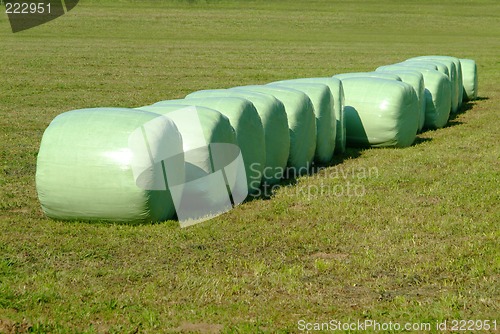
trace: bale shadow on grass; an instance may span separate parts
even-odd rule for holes
[[[457,112],[449,116],[454,116],[460,114],[462,114],[470,110],[472,110],[475,104],[473,101],[470,101],[463,103],[460,108]]]
[[[443,128],[447,128],[456,126],[461,125],[464,123],[462,122],[453,120],[457,117],[455,115],[455,118],[454,116],[452,120],[450,117],[450,119],[446,125],[444,126],[443,127]]]
[[[450,116],[449,120],[453,120],[458,117],[458,116],[467,112],[470,110],[472,110],[479,100],[480,101],[489,100],[489,98],[487,97],[477,97],[476,99],[463,102],[460,108],[456,113],[452,114],[450,114]]]
[[[176,213],[175,215],[167,220],[160,220],[154,221],[150,220],[124,221],[119,220],[97,219],[63,219],[46,217],[46,219],[55,222],[70,226],[74,225],[75,226],[97,226],[107,228],[112,228],[118,226],[126,226],[133,227],[153,225],[158,225],[160,224],[165,227],[174,228],[179,228],[179,220]]]
[[[289,177],[282,178],[279,183],[275,185],[265,186],[266,185],[261,186],[261,192],[257,195],[250,195],[244,202],[250,202],[254,200],[268,200],[272,198],[276,193],[280,189],[284,187],[290,187],[294,186],[298,183],[297,178],[307,176],[313,176],[327,168],[342,164],[346,160],[354,159],[360,157],[363,151],[370,148],[368,147],[347,147],[344,153],[339,155],[334,155],[332,159],[329,163],[320,164],[320,163],[313,162],[308,170],[308,173],[301,175],[296,175]]]
[[[423,143],[432,141],[434,139],[425,137],[419,137],[417,134],[417,138],[416,136],[414,143],[410,146],[413,146],[411,147],[419,145]]]
[[[475,104],[471,101],[469,101],[464,103],[463,103],[459,110],[458,111],[454,113],[450,113],[448,121],[448,123],[444,126],[447,127],[451,125],[448,124],[453,123],[454,123],[454,120],[461,115],[466,113],[467,111],[472,110]],[[453,124],[453,125],[450,126],[459,125],[457,124]],[[460,124],[462,124],[462,122],[457,122]]]
[[[460,121],[456,121],[457,118],[461,115],[473,109],[474,107],[477,103],[479,101],[489,100],[489,98],[487,97],[479,97],[475,99],[468,101],[464,101],[461,106],[459,110],[455,113],[450,113],[449,118],[447,123],[443,128],[453,127],[454,126],[461,125],[464,123]],[[440,130],[438,129],[434,129],[424,128],[422,132],[420,134],[433,130]]]
[[[453,127],[454,126],[461,125],[464,123],[456,120],[460,115],[461,115],[473,109],[476,104],[476,101],[479,99],[483,100],[487,100],[489,98],[479,98],[477,99],[472,101],[467,101],[462,104],[459,110],[455,113],[450,113],[450,115],[447,123],[443,128]]]
[[[347,147],[344,153],[340,155],[334,155],[334,156],[331,162],[328,166],[331,166],[343,163],[346,160],[354,159],[359,157],[361,156],[363,151],[369,149],[369,147]]]

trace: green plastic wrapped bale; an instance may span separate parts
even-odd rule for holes
[[[316,118],[316,148],[314,157],[315,161],[321,164],[327,164],[331,162],[335,150],[336,128],[336,119],[334,109],[333,97],[328,86],[320,83],[279,82],[268,84],[271,86],[292,88],[303,92],[309,97],[313,105]]]
[[[243,161],[241,163],[241,168],[235,170],[237,176],[229,181],[227,169],[234,163],[236,157],[231,147],[238,148],[235,132],[227,117],[215,110],[209,108],[178,105],[165,105],[163,106],[148,106],[137,108],[163,115],[172,120],[177,127],[183,139],[183,148],[185,160],[185,182],[180,193],[173,193],[174,202],[181,226],[191,225],[196,222],[229,211],[232,207],[229,192],[235,205],[242,203],[247,195],[247,181]],[[224,180],[224,171],[227,176]],[[221,145],[223,149],[218,150]]]
[[[424,128],[435,129],[444,127],[447,123],[449,118],[451,107],[451,85],[449,80],[445,75],[440,72],[432,70],[425,70],[420,72],[424,75],[424,81],[426,89],[425,93],[426,97],[426,111]]]
[[[452,61],[453,61],[454,65],[455,65],[456,75],[458,85],[459,86],[455,88],[458,92],[457,91],[458,101],[458,107],[460,107],[462,103],[463,99],[463,77],[461,65],[460,60],[459,58],[450,56],[426,56],[437,60],[444,59],[448,59]]]
[[[376,69],[377,72],[390,72],[395,74],[399,76],[402,81],[412,86],[416,92],[419,103],[419,123],[418,132],[422,131],[425,121],[425,108],[426,104],[425,97],[425,86],[423,76],[420,72],[408,69],[401,69],[396,67],[386,66],[382,66]]]
[[[475,100],[478,95],[478,79],[477,66],[475,61],[471,59],[460,59],[462,73],[463,79],[463,101],[471,100]]]
[[[450,74],[447,66],[441,62],[436,60],[423,59],[417,60],[418,59],[414,59],[412,60],[407,60],[401,63],[398,63],[398,65],[409,64],[410,66],[413,65],[421,66],[422,65],[428,65],[432,67],[438,71],[444,74],[449,78],[450,78]]]
[[[346,144],[346,132],[344,114],[344,93],[342,83],[339,79],[335,78],[327,77],[318,77],[314,78],[302,78],[278,81],[274,83],[318,83],[327,85],[330,89],[333,99],[334,109],[336,121],[336,129],[335,148],[334,152],[337,154],[341,154],[345,152]]]
[[[411,69],[419,72],[423,75],[425,88],[425,99],[426,103],[424,128],[431,129],[441,128],[447,124],[451,108],[451,85],[448,77],[444,74],[434,69],[428,69],[430,66],[418,64],[412,65],[413,63],[406,62],[393,65],[388,65],[392,68]],[[432,65],[430,68],[434,68]]]
[[[237,142],[242,154],[247,175],[247,180],[249,193],[254,193],[259,191],[263,170],[265,166],[265,140],[263,126],[259,115],[253,104],[246,99],[233,97],[208,97],[206,98],[194,98],[162,101],[154,104],[154,106],[161,106],[171,104],[197,106],[201,106],[217,110],[228,118],[235,131]]]
[[[287,165],[290,169],[288,174],[299,175],[307,173],[313,160],[316,146],[316,128],[314,110],[312,103],[305,93],[296,90],[287,88],[256,85],[246,86],[231,88],[231,90],[242,91],[248,91],[264,93],[272,95],[283,103],[287,114],[290,139],[290,152]]]
[[[455,71],[455,77],[456,81],[454,86],[458,109],[461,106],[463,98],[463,78],[461,66],[459,58],[450,56],[442,56],[432,55],[430,56],[422,56],[414,58],[416,59],[427,59],[441,61],[446,62],[450,61],[453,62]],[[449,65],[448,69],[450,70],[453,68]]]
[[[167,116],[172,120],[177,127],[183,139],[183,150],[185,158],[186,168],[186,175],[185,177],[187,181],[194,180],[213,172],[214,159],[209,152],[204,152],[198,149],[214,143],[224,143],[237,145],[236,136],[235,132],[228,118],[217,111],[209,108],[199,106],[194,107],[173,104],[158,106],[158,105],[138,107],[137,109],[151,112]],[[172,114],[178,112],[190,112],[189,108],[195,108],[196,116],[199,121],[199,128],[193,118],[190,123],[184,120],[180,122],[175,118],[172,118]]]
[[[391,147],[403,147],[410,146],[415,140],[418,127],[419,108],[416,94],[413,88],[405,83],[387,79],[358,77],[342,79],[345,95],[345,110],[347,134],[347,144],[351,146]]]
[[[240,92],[232,90],[222,89],[217,89],[213,90],[205,90],[194,92],[186,96],[186,99],[192,98],[209,97],[235,97],[244,98],[250,101],[255,107],[261,119],[264,131],[265,139],[266,164],[263,172],[262,183],[268,185],[272,185],[278,183],[281,179],[280,175],[285,170],[290,150],[290,139],[288,131],[288,121],[284,106],[281,102],[272,95],[254,92]]]
[[[418,62],[414,62],[406,61],[407,62],[403,62],[387,65],[384,66],[391,66],[391,67],[395,66],[404,67],[408,67],[417,68],[423,70],[435,70],[439,71],[437,66],[436,65],[429,62],[422,61]]]
[[[334,75],[333,78],[336,78],[340,80],[356,77],[363,77],[377,78],[393,80],[401,81],[401,80],[397,75],[389,73],[373,72],[353,72],[351,73],[345,73]]]
[[[405,61],[411,64],[426,64],[435,65],[438,71],[446,75],[450,83],[451,88],[450,103],[450,112],[454,112],[457,108],[456,102],[456,98],[454,92],[455,83],[454,72],[450,72],[449,67],[444,62],[436,60],[428,59],[413,59]]]
[[[70,220],[98,220],[128,223],[166,220],[174,217],[175,209],[168,187],[184,183],[184,160],[182,152],[182,139],[174,123],[166,118],[150,112],[119,108],[96,108],[70,111],[57,116],[44,132],[37,160],[36,181],[38,196],[43,210],[47,216],[57,219]],[[161,168],[166,168],[166,176]]]
[[[408,60],[424,60],[437,61],[443,64],[447,67],[448,74],[452,87],[452,100],[451,113],[457,113],[461,104],[461,92],[462,88],[461,77],[461,71],[459,71],[459,62],[458,58],[439,56],[422,56],[420,57],[412,58]]]

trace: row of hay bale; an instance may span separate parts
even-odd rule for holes
[[[277,184],[284,177],[296,176],[308,171],[313,163],[328,165],[335,154],[342,154],[347,146],[404,147],[411,145],[420,130],[441,128],[447,123],[450,113],[457,113],[463,101],[477,98],[477,67],[473,60],[442,56],[426,56],[409,59],[400,63],[382,66],[371,72],[338,74],[332,77],[284,80],[262,85],[254,85],[192,92],[183,99],[167,100],[137,108],[95,108],[70,111],[57,116],[50,124],[43,136],[37,161],[36,186],[43,211],[50,217],[61,219],[126,221],[162,221],[177,216],[181,221],[203,219],[226,211],[243,201],[248,194],[259,194],[262,187]]]

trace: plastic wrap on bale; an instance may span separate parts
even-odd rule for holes
[[[445,65],[447,69],[448,75],[451,85],[451,113],[457,113],[461,104],[461,90],[463,89],[462,84],[460,65],[458,58],[451,57],[437,56],[422,56],[409,59],[408,61],[417,60],[423,60],[436,61]]]
[[[430,59],[415,59],[411,60],[404,61],[413,64],[425,64],[434,65],[437,67],[437,71],[445,75],[449,81],[450,87],[450,113],[455,113],[457,109],[455,93],[454,88],[455,84],[454,71],[450,71],[450,70],[446,63],[441,61]]]
[[[277,81],[274,83],[318,83],[327,85],[331,92],[333,99],[334,110],[336,122],[335,148],[334,153],[337,154],[341,154],[345,152],[346,144],[346,134],[344,114],[344,93],[342,83],[339,79],[328,77],[317,77],[313,78],[301,78]]]
[[[333,78],[337,78],[337,79],[341,80],[349,78],[355,78],[359,77],[366,78],[376,78],[394,80],[401,81],[401,80],[397,75],[389,73],[383,73],[374,71],[372,72],[361,72],[343,73],[334,75]]]
[[[397,64],[400,65],[409,64],[410,66],[415,65],[419,65],[417,66],[423,65],[427,65],[432,67],[436,70],[444,74],[450,79],[450,73],[446,64],[436,60],[424,59],[415,59],[411,60],[407,60],[403,62]]]
[[[316,147],[314,159],[318,164],[327,164],[331,162],[335,149],[336,127],[336,122],[333,99],[332,93],[327,85],[319,83],[278,82],[267,84],[271,86],[286,87],[298,90],[304,92],[310,99],[314,107],[314,111],[316,118]]]
[[[406,69],[401,69],[397,67],[386,66],[382,66],[376,69],[377,72],[389,72],[393,73],[397,75],[401,78],[401,81],[406,83],[412,86],[416,93],[419,103],[419,123],[418,132],[422,131],[425,121],[425,108],[426,104],[425,95],[425,86],[423,77],[422,73],[414,70]]]
[[[53,120],[45,131],[41,143],[37,161],[36,184],[39,200],[46,215],[55,219],[93,221],[97,220],[132,223],[142,222],[161,221],[173,218],[175,210],[168,187],[184,183],[184,162],[181,136],[173,122],[166,118],[150,112],[119,108],[94,108],[70,111],[59,115]]]
[[[425,65],[407,62],[386,66],[395,69],[409,70],[414,70],[419,72],[423,75],[425,88],[425,116],[424,129],[435,129],[444,127],[447,123],[449,118],[451,107],[451,84],[447,76],[435,69],[435,66],[429,64]],[[386,69],[386,67],[382,67],[381,68]]]
[[[259,191],[262,176],[265,165],[265,140],[263,126],[260,117],[253,104],[246,99],[234,97],[208,97],[206,98],[197,98],[170,100],[163,101],[153,104],[155,106],[160,106],[172,104],[191,106],[202,106],[216,110],[227,117],[235,131],[237,142],[242,154],[244,162],[249,192],[252,193]]]
[[[348,146],[391,147],[406,147],[411,145],[415,140],[418,127],[419,108],[416,94],[413,88],[408,84],[394,80],[358,77],[343,79],[343,84],[345,95],[345,110]]]
[[[478,77],[477,66],[475,61],[471,59],[460,59],[461,66],[463,79],[463,97],[464,101],[475,100],[478,95]]]
[[[290,142],[290,152],[287,163],[291,173],[295,175],[307,173],[313,160],[316,146],[316,128],[314,110],[312,103],[306,94],[297,90],[280,87],[255,85],[251,86],[244,86],[231,88],[230,90],[252,92],[257,92],[269,94],[281,101],[285,107],[288,122]]]
[[[186,96],[186,99],[204,97],[233,97],[244,98],[250,101],[255,107],[261,119],[265,137],[265,145],[266,161],[262,177],[262,183],[268,185],[276,184],[280,181],[286,166],[290,150],[290,141],[287,117],[283,103],[271,95],[255,92],[247,92],[224,89],[216,89],[212,90],[204,90],[194,92]]]
[[[239,166],[228,170],[228,166],[233,166],[238,155],[234,148],[238,147],[235,132],[228,118],[217,111],[209,108],[196,106],[175,105],[145,106],[136,109],[149,111],[166,116],[174,122],[182,136],[185,161],[185,184],[175,203],[181,227],[207,218],[216,216],[231,209],[233,205],[237,205],[244,201],[247,195],[247,183],[243,163]],[[233,196],[233,204],[229,195]],[[227,176],[235,174],[232,178]]]

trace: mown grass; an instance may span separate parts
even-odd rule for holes
[[[297,332],[300,318],[309,322],[364,320],[433,323],[447,319],[499,319],[499,255],[500,187],[498,111],[500,72],[500,6],[496,1],[452,2],[421,1],[407,4],[399,1],[312,1],[192,2],[170,1],[82,1],[72,12],[50,23],[21,33],[11,34],[6,15],[0,15],[0,299],[0,332],[151,332],[174,331],[227,332]],[[180,229],[177,222],[134,226],[113,224],[52,221],[43,216],[37,200],[34,179],[37,153],[42,133],[54,116],[70,109],[98,106],[134,107],[184,95],[195,90],[267,82],[285,78],[325,76],[348,71],[366,71],[385,64],[424,54],[444,54],[475,59],[479,66],[481,99],[468,104],[444,129],[422,133],[414,146],[404,149],[350,149],[335,165],[317,174],[299,178],[295,184],[279,189],[270,200],[253,200],[224,215],[194,227]],[[358,193],[340,195],[350,184]]]

